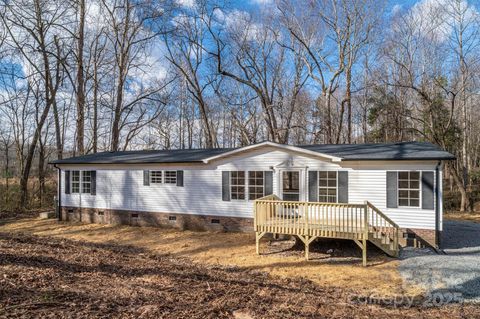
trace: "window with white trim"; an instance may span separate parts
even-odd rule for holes
[[[249,192],[248,199],[250,200],[254,200],[260,198],[264,196],[264,172],[262,171],[249,171],[248,174],[248,184]]]
[[[318,197],[319,202],[323,202],[336,203],[337,201],[337,171],[319,171],[318,174],[319,196]]]
[[[420,207],[420,172],[416,171],[399,171],[398,174],[398,206],[403,207]]]
[[[91,193],[91,171],[82,171],[81,174],[81,178],[82,182],[81,191],[83,193]]]
[[[164,179],[164,183],[167,184],[176,184],[177,182],[177,172],[175,171],[165,171],[164,174],[165,174]]]
[[[80,193],[80,171],[71,171],[71,193]]]
[[[153,184],[161,184],[162,182],[162,171],[150,171],[150,183]]]
[[[232,171],[230,174],[230,181],[231,199],[234,200],[245,200],[245,171]]]

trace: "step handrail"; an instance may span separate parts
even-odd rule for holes
[[[365,203],[366,207],[365,214],[365,219],[366,227],[372,226],[375,229],[380,229],[381,236],[387,236],[389,239],[391,234],[393,238],[392,237],[394,247],[395,255],[398,256],[399,250],[399,225],[387,216],[370,202],[366,201]],[[376,215],[369,216],[369,209]],[[380,222],[378,221],[378,217],[380,217]],[[378,232],[378,230],[375,231]]]
[[[399,225],[392,220],[376,207],[368,201],[366,201],[367,206],[377,213],[379,215],[395,228],[399,228]]]

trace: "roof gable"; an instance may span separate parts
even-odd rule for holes
[[[272,147],[281,150],[295,152],[300,153],[306,155],[325,158],[333,161],[334,162],[340,162],[342,159],[339,157],[312,150],[307,149],[295,146],[280,144],[268,141],[260,143],[251,145],[236,149],[231,150],[226,152],[206,158],[202,161],[205,163],[209,163],[216,160],[227,157],[236,155],[244,152],[262,148],[267,147]]]

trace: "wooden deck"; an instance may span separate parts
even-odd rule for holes
[[[255,201],[254,224],[256,235],[257,253],[259,253],[259,241],[266,233],[294,235],[299,237],[305,244],[306,260],[309,256],[309,244],[319,237],[328,238],[351,239],[363,250],[363,264],[366,265],[367,240],[371,242],[388,254],[397,257],[398,251],[399,226],[368,201],[363,204],[345,204],[310,202],[282,201],[275,195],[270,195]]]

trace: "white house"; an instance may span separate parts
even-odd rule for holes
[[[254,230],[254,201],[270,194],[277,195],[269,199],[287,203],[277,207],[275,213],[262,206],[258,208],[256,222],[268,215],[277,219],[280,211],[292,221],[292,216],[299,216],[300,205],[288,213],[285,207],[294,203],[318,203],[318,211],[325,209],[322,219],[337,218],[327,211],[333,207],[346,208],[346,217],[342,217],[350,228],[358,207],[365,207],[367,203],[400,231],[400,244],[406,244],[408,240],[416,238],[433,245],[438,245],[438,235],[442,230],[442,161],[455,159],[453,155],[429,143],[411,142],[384,144],[320,145],[293,146],[264,142],[254,145],[233,149],[205,149],[146,151],[106,152],[52,161],[59,171],[59,184],[58,195],[61,219],[103,223],[121,223],[137,225],[168,225],[185,228],[204,228],[222,230]],[[260,237],[266,232],[290,233],[281,228],[265,228],[263,232],[255,226]],[[303,222],[308,217],[312,221],[312,207],[308,206],[308,216],[303,215]],[[382,226],[370,224],[371,230],[378,230]],[[333,237],[322,231],[318,236]],[[377,217],[364,215],[372,220]],[[310,237],[302,230],[306,239]]]

